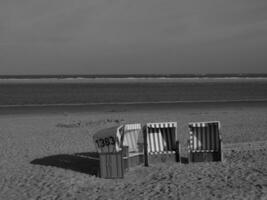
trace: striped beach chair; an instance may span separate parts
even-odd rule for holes
[[[158,123],[147,123],[145,127],[144,128],[144,139],[145,153],[145,166],[148,166],[148,162],[157,162],[159,161],[164,162],[168,160],[172,160],[177,161],[179,160],[179,144],[177,140],[177,123],[175,122],[162,122]]]
[[[222,161],[222,142],[220,130],[220,122],[218,121],[210,121],[208,122],[195,122],[189,123],[189,132],[188,153],[188,158],[189,162],[213,161]]]

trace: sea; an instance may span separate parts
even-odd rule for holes
[[[81,105],[130,104],[158,104],[162,103],[167,104],[178,103],[223,102],[267,102],[267,74],[261,74],[196,74],[190,75],[186,74],[182,75],[177,75],[41,75],[35,76],[31,75],[17,76],[0,76],[0,107],[42,106],[71,105]]]

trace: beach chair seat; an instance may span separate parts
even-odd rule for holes
[[[177,123],[175,122],[160,122],[158,123],[147,123],[144,128],[144,132],[145,160],[145,165],[148,166],[148,162],[151,163],[160,162],[164,162],[172,160],[173,161],[178,161],[179,159],[179,143],[177,139]]]
[[[208,122],[195,122],[189,123],[189,132],[188,153],[188,158],[189,162],[218,161],[222,161],[222,142],[220,130],[220,122],[218,121],[210,121]]]

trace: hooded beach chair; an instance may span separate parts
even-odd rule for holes
[[[99,131],[93,135],[93,139],[95,143],[98,154],[99,152],[100,162],[100,177],[105,178],[123,178],[125,171],[132,167],[143,163],[143,154],[144,156],[142,145],[143,145],[141,124],[127,124],[125,125],[117,126],[104,129]]]
[[[145,166],[148,166],[148,163],[160,162],[164,162],[172,160],[173,161],[179,161],[179,143],[177,139],[177,123],[175,122],[162,122],[158,123],[147,123],[145,127],[144,128],[144,148],[145,162]]]
[[[123,157],[122,148],[123,126],[114,126],[116,127],[112,127],[101,130],[94,134],[93,137],[98,154],[99,152],[100,164],[100,177],[105,178],[123,178],[124,174]]]
[[[188,153],[188,158],[189,162],[215,161],[222,161],[222,142],[220,130],[220,122],[218,121],[211,121],[209,122],[195,122],[189,123],[189,132]]]

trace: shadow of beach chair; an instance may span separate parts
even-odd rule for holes
[[[42,158],[38,158],[31,161],[30,163],[35,165],[39,165],[56,167],[70,170],[91,175],[99,176],[99,156],[97,152],[81,152],[83,153],[65,154],[60,154],[47,156]]]
[[[188,152],[188,161],[191,162],[201,162],[218,161],[222,161],[222,142],[220,130],[220,122],[218,121],[212,121],[208,122],[195,122],[189,123],[189,131]]]
[[[145,162],[145,166],[149,166],[149,163],[163,162],[172,161],[176,161],[176,162],[180,160],[179,152],[179,143],[177,139],[177,123],[175,122],[162,122],[158,123],[147,123],[145,127],[143,132],[144,136],[144,148]]]

